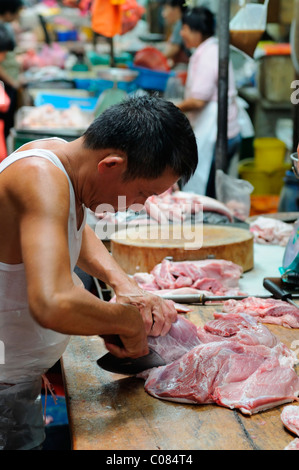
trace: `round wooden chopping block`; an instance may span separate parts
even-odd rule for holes
[[[247,230],[240,228],[228,226],[201,224],[187,228],[181,225],[165,226],[158,225],[149,227],[145,226],[121,230],[113,234],[111,238],[111,252],[113,256],[123,269],[129,274],[133,274],[137,272],[149,272],[166,257],[172,257],[173,261],[200,260],[209,257],[231,261],[241,266],[245,272],[253,268],[254,264],[253,255],[253,235]]]

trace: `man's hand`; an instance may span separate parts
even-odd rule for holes
[[[122,358],[128,357],[133,358],[137,358],[148,354],[149,352],[146,333],[144,323],[138,308],[132,305],[123,305],[124,309],[123,315],[130,319],[130,332],[120,335],[101,335],[105,342],[105,346],[110,353],[117,357]]]
[[[132,283],[125,294],[123,288],[120,292],[116,292],[116,301],[119,303],[123,303],[135,305],[138,308],[143,319],[147,335],[154,336],[165,336],[171,328],[172,323],[176,321],[177,317],[177,312],[172,301],[163,299],[154,294],[143,290],[136,284]]]

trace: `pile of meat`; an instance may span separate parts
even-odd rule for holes
[[[51,104],[42,105],[30,108],[23,108],[25,112],[23,117],[18,120],[17,128],[20,129],[73,129],[86,129],[92,119],[89,114],[81,110],[78,106],[74,105],[67,109],[57,109]]]
[[[263,325],[247,314],[234,314],[214,313],[214,319],[206,323],[204,327],[198,328],[187,319],[180,317],[165,337],[149,338],[149,346],[164,358],[166,365],[148,370],[138,375],[145,380],[145,390],[154,397],[177,402],[199,404],[216,404],[233,409],[239,409],[242,413],[250,415],[276,406],[296,400],[299,394],[299,379],[294,369],[295,360],[294,353],[283,344]]]
[[[155,266],[150,273],[137,273],[132,276],[140,286],[145,290],[154,292],[160,296],[166,293],[183,294],[201,293],[219,295],[241,295],[239,288],[239,280],[243,272],[242,267],[230,261],[214,259],[210,259],[195,261],[186,261],[176,262],[165,259],[162,262]]]
[[[281,419],[284,425],[289,431],[298,436],[299,436],[299,406],[298,406],[291,405],[284,408],[281,414]],[[295,438],[284,450],[299,450],[299,439]]]
[[[245,313],[254,317],[260,322],[274,324],[290,328],[299,328],[299,309],[285,301],[270,298],[266,299],[251,297],[249,297],[242,300],[235,300],[231,299],[224,302],[222,308],[223,312],[230,313]]]
[[[269,217],[259,216],[256,220],[250,223],[250,230],[254,236],[254,242],[261,244],[268,244],[286,246],[287,243],[291,235],[293,228],[293,224],[288,224],[282,221]]]
[[[135,206],[128,209],[127,212],[120,212],[114,213],[97,211],[95,215],[99,218],[100,224],[108,226],[110,235],[116,230],[129,226],[132,224],[137,225],[154,224],[176,224],[185,222],[192,223],[209,223],[213,224],[233,222],[233,213],[222,203],[215,199],[206,196],[175,190],[170,188],[162,194],[157,196],[152,196],[148,198],[143,206]]]
[[[173,191],[171,189],[158,196],[152,196],[147,199],[145,203],[145,208],[150,218],[151,218],[162,224],[169,222],[167,221],[179,222],[190,219],[191,215],[195,215],[195,219],[199,216],[199,221],[203,221],[203,212],[211,212],[223,216],[232,223],[233,217],[232,212],[222,203],[219,201],[210,197],[181,191]]]

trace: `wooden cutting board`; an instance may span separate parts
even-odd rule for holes
[[[129,275],[138,272],[149,272],[166,257],[172,257],[173,261],[200,260],[209,257],[231,261],[243,267],[244,272],[251,270],[254,266],[253,251],[253,235],[246,229],[228,226],[202,224],[204,225],[193,225],[191,229],[180,225],[148,227],[131,228],[114,233],[111,238],[111,253],[116,260]]]

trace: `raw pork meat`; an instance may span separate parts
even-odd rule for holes
[[[284,408],[281,414],[281,419],[285,427],[290,431],[299,436],[299,406],[291,405]]]
[[[199,345],[200,341],[197,334],[197,327],[191,322],[183,317],[179,316],[176,322],[173,323],[167,335],[159,337],[148,337],[148,345],[154,350],[164,359],[167,364],[172,362],[182,356],[188,351]]]
[[[153,268],[150,274],[146,273],[136,273],[133,277],[140,286],[146,290],[177,289],[186,287],[204,291],[209,294],[220,295],[228,294],[235,295],[239,295],[238,283],[243,271],[242,267],[230,261],[222,260],[211,260],[189,261],[173,262],[165,259]]]
[[[293,224],[288,224],[282,221],[269,217],[259,216],[256,220],[250,223],[250,230],[254,236],[254,240],[256,243],[277,245],[286,246],[292,232],[293,228]]]
[[[286,346],[279,342],[270,332],[266,334],[266,326],[258,325],[255,319],[246,315],[233,315],[215,314],[215,320],[207,323],[204,328],[198,328],[198,337],[202,342],[188,351],[180,357],[167,365],[149,370],[143,377],[147,377],[145,384],[145,390],[155,397],[177,402],[201,404],[216,403],[222,406],[239,409],[246,414],[251,414],[285,403],[295,400],[299,393],[299,379],[293,368],[295,361],[294,355]],[[225,324],[225,317],[229,323]]]
[[[211,212],[223,215],[231,222],[233,221],[233,214],[224,204],[217,200],[209,197],[192,193],[188,193],[181,191],[175,191],[169,190],[158,196],[150,196],[145,203],[145,207],[151,219],[155,220],[159,223],[165,223],[169,221],[178,222],[191,219],[191,215],[195,215],[195,222],[198,215],[200,221],[203,221],[200,217],[202,212]]]
[[[242,344],[253,345],[263,345],[271,348],[277,345],[278,343],[276,336],[271,333],[268,328],[262,325],[249,315],[243,314],[231,314],[215,313],[214,316],[215,320],[212,320],[206,323],[202,328],[198,328],[198,337],[202,343],[206,343],[214,341],[221,341],[228,338]]]
[[[299,438],[294,439],[288,446],[286,446],[284,450],[299,450]]]
[[[254,316],[259,322],[275,324],[291,328],[299,328],[299,309],[285,301],[270,298],[268,299],[263,299],[255,297],[248,297],[248,298],[238,301],[232,299],[223,303],[222,311],[228,313],[245,313]]]

